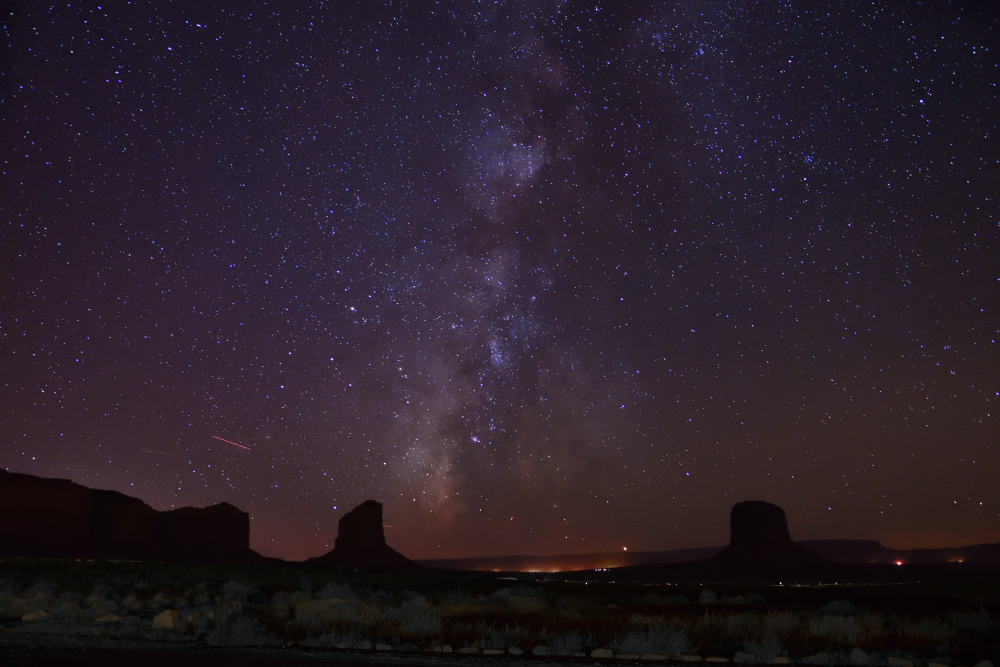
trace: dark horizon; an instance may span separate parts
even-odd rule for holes
[[[1000,347],[1000,38],[1000,5],[984,1],[957,4],[703,1],[627,3],[535,1],[485,6],[457,1],[378,5],[367,3],[60,4],[12,3],[0,98],[0,281],[0,468],[120,491],[162,510],[227,502],[251,514],[251,547],[267,556],[302,560],[332,549],[339,516],[370,497],[384,503],[389,544],[414,560],[490,554],[646,551],[726,543],[730,506],[754,498],[784,506],[794,539],[871,538],[900,549],[1000,542]]]

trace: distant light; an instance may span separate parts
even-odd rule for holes
[[[627,551],[627,547],[623,547],[623,550],[626,551]]]
[[[898,566],[900,566],[904,563],[901,561],[897,561],[894,563]]]

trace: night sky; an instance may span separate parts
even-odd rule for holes
[[[5,23],[0,100],[0,467],[126,492],[160,509],[228,501],[252,514],[252,546],[265,554],[300,560],[330,550],[340,515],[368,497],[384,502],[388,543],[413,558],[680,548],[727,543],[729,506],[749,498],[783,505],[794,538],[871,538],[901,549],[1000,541],[1000,8],[995,3],[671,0],[652,2],[76,2],[53,4],[15,0]]]

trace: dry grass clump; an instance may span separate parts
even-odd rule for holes
[[[634,629],[625,634],[614,638],[609,644],[616,652],[628,654],[650,654],[674,657],[697,650],[692,644],[688,637],[687,630],[682,627],[673,627],[663,624],[658,624],[646,629]]]

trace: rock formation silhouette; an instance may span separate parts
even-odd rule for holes
[[[785,574],[790,575],[812,572],[832,563],[792,541],[784,511],[781,507],[764,501],[742,501],[732,507],[730,521],[730,545],[705,562],[710,568],[723,572],[769,575]]]
[[[767,548],[771,545],[789,543],[791,539],[784,511],[780,506],[762,501],[745,501],[736,504],[731,508],[730,531],[730,547],[742,549],[754,549]]]
[[[381,572],[413,572],[423,569],[419,565],[401,555],[386,544],[383,523],[383,511],[381,503],[373,500],[367,500],[344,515],[340,520],[334,549],[326,554],[306,561],[306,565],[322,567],[349,567]]]
[[[633,577],[638,580],[704,582],[751,582],[766,583],[820,581],[831,579],[846,566],[827,560],[792,541],[783,509],[776,505],[761,501],[743,501],[732,506],[730,517],[730,544],[716,554],[703,560],[657,565],[641,565],[619,568],[615,576]]]
[[[338,525],[338,535],[335,541],[335,548],[345,551],[353,551],[357,552],[374,549],[386,546],[384,533],[382,505],[374,500],[367,500],[343,516]]]
[[[243,562],[263,559],[249,548],[249,515],[226,502],[205,508],[185,507],[170,511],[157,511],[139,499],[114,491],[92,489],[65,479],[46,478],[0,470],[0,553],[7,555],[61,558],[152,560],[162,561]]]

